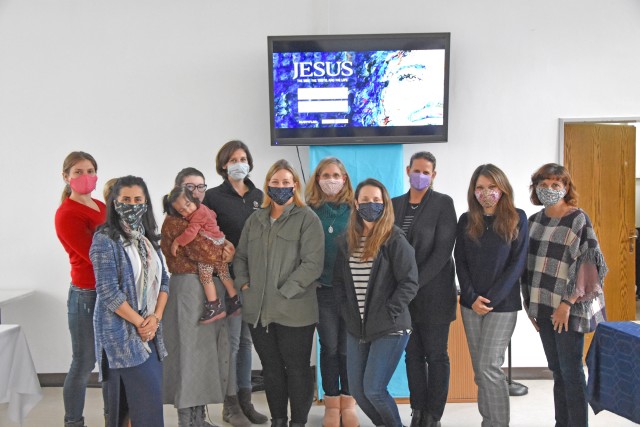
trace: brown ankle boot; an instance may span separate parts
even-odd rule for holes
[[[323,401],[325,406],[325,411],[323,421],[323,427],[340,427],[340,396],[328,396],[324,395]]]
[[[340,404],[342,419],[342,427],[359,427],[360,425],[357,414],[356,405],[356,401],[352,396],[348,395],[340,395]]]

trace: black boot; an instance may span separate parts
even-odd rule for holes
[[[413,409],[412,412],[412,417],[410,427],[422,427],[424,426],[423,421],[425,417],[423,416],[427,414],[423,410],[419,409]]]
[[[251,389],[239,389],[238,394],[238,399],[240,407],[245,416],[254,424],[263,424],[268,421],[268,417],[258,412],[254,407],[251,401]]]
[[[275,418],[271,420],[271,427],[287,427],[288,418]]]
[[[441,427],[441,422],[431,415],[431,414],[424,412],[423,415],[423,421],[424,419],[422,426],[427,427]]]

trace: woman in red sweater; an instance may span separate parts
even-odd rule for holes
[[[65,380],[63,391],[65,411],[65,427],[84,427],[83,413],[87,383],[96,361],[94,345],[93,313],[96,300],[95,279],[93,268],[88,255],[95,229],[105,221],[106,205],[90,196],[96,186],[97,176],[97,164],[94,158],[87,153],[77,151],[70,154],[64,159],[62,177],[66,184],[62,196],[61,203],[55,215],[55,224],[57,236],[68,254],[71,267],[71,282],[68,295],[68,323],[71,336],[72,350],[72,362]]]

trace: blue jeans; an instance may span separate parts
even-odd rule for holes
[[[395,427],[403,427],[396,402],[387,391],[387,386],[396,368],[409,339],[409,335],[405,332],[401,335],[387,335],[370,342],[362,342],[351,334],[347,333],[347,369],[351,393],[360,407],[376,426]]]
[[[338,305],[335,300],[333,288],[324,286],[317,289],[317,295],[319,310],[319,321],[317,329],[320,345],[320,369],[324,393],[328,396],[348,395],[349,391],[347,374],[346,349],[346,327],[343,320],[338,311]]]
[[[72,349],[72,361],[63,386],[63,397],[65,410],[64,423],[72,423],[82,421],[87,386],[89,377],[95,366],[96,362],[94,336],[93,317],[97,291],[81,289],[71,284],[69,291],[67,304],[68,308],[68,324],[71,337]]]
[[[406,349],[406,367],[410,397],[410,402],[412,409],[418,409],[426,411],[436,420],[441,420],[447,400],[450,374],[450,361],[447,349],[450,323],[440,324],[413,323],[413,330]]]
[[[229,330],[230,350],[230,369],[228,395],[235,395],[238,389],[252,389],[251,378],[252,356],[252,341],[248,324],[242,320],[242,315],[228,317],[227,320]]]
[[[553,330],[553,325],[549,317],[543,316],[536,320],[540,328],[540,334],[549,369],[553,372],[554,382],[554,399],[556,427],[586,427],[588,423],[588,410],[586,396],[586,384],[582,360],[583,356],[584,334],[572,331],[563,331],[559,333]]]

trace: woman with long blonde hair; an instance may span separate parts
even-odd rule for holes
[[[386,389],[406,346],[411,328],[411,319],[408,306],[418,291],[418,274],[414,251],[399,228],[394,225],[394,214],[388,192],[380,181],[370,178],[357,185],[353,208],[345,237],[339,240],[333,279],[333,284],[341,315],[345,321],[347,332],[347,369],[350,391],[363,411],[375,425],[384,425],[388,427],[401,427],[402,423],[396,403]]]
[[[243,229],[234,260],[235,284],[242,292],[244,304],[242,314],[249,326],[254,345],[263,366],[265,389],[273,427],[287,427],[287,414],[289,403],[291,407],[291,427],[300,427],[306,424],[313,397],[313,380],[309,366],[315,328],[318,318],[318,311],[315,282],[322,273],[324,257],[324,237],[320,220],[304,202],[298,172],[285,160],[278,160],[267,173],[264,186],[265,197],[262,207],[248,218]]]
[[[326,157],[319,162],[306,189],[306,201],[321,220],[325,239],[325,252],[323,272],[317,282],[317,293],[319,312],[319,322],[317,328],[320,345],[320,369],[324,394],[323,400],[325,408],[323,427],[347,427],[359,426],[354,399],[349,392],[346,364],[346,332],[344,322],[340,316],[331,283],[337,250],[336,245],[337,237],[344,233],[349,219],[354,192],[344,164],[336,157]]]
[[[455,251],[456,268],[460,287],[460,297],[461,313],[478,388],[478,408],[483,420],[482,425],[493,426],[508,426],[510,418],[509,395],[506,378],[502,370],[505,352],[516,325],[517,311],[521,310],[519,287],[520,277],[524,269],[527,254],[528,232],[526,214],[514,206],[512,188],[505,174],[497,167],[491,164],[478,166],[471,178],[468,191],[468,212],[462,214],[458,223]]]

